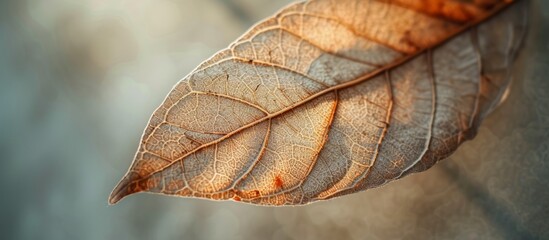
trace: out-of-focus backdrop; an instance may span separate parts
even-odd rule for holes
[[[0,168],[0,226],[2,239],[290,239],[549,239],[549,1],[532,0],[531,26],[525,47],[515,67],[513,88],[507,101],[485,121],[475,139],[463,145],[454,155],[426,172],[410,176],[381,188],[302,207],[259,207],[233,202],[219,202],[144,194],[133,195],[114,206],[108,206],[106,197],[130,164],[141,134],[150,115],[175,83],[201,62],[234,40],[255,22],[270,15],[290,1],[254,0],[3,0],[0,4]]]

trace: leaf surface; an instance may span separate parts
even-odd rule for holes
[[[509,84],[509,71],[527,26],[527,1],[499,1],[385,0],[317,0],[293,4],[255,26],[227,48],[203,63],[176,85],[150,119],[131,167],[110,196],[109,202],[113,204],[129,194],[145,192],[220,200],[229,199],[263,205],[298,205],[332,198],[379,186],[408,174],[425,170],[454,152],[463,141],[473,138],[482,119],[502,101]]]

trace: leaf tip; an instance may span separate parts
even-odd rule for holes
[[[108,199],[108,200],[109,205],[114,205],[127,196],[134,193],[138,192],[140,191],[131,191],[130,188],[130,184],[132,183],[129,177],[125,176],[116,186],[111,193]]]

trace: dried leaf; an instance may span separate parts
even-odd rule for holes
[[[438,161],[447,157],[464,141],[473,138],[482,119],[500,103],[509,84],[509,69],[518,50],[527,24],[527,1],[485,0],[481,1],[407,0],[378,1],[368,0],[317,0],[289,5],[275,16],[256,25],[228,48],[219,52],[178,83],[150,119],[131,168],[114,190],[109,200],[112,205],[129,194],[144,192],[222,200],[227,199],[265,205],[294,205],[332,198],[379,186],[408,174],[426,170]]]

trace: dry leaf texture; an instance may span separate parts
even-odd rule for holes
[[[391,1],[357,0],[317,0],[298,3],[287,7],[274,16],[256,25],[228,48],[210,58],[177,84],[151,118],[145,130],[133,164],[113,192],[109,201],[113,203],[130,194],[143,191],[172,195],[222,200],[227,199],[265,205],[294,205],[332,198],[379,186],[408,174],[425,170],[454,152],[462,142],[473,137],[482,119],[502,101],[509,84],[509,69],[518,50],[527,25],[527,1],[451,1],[395,0]]]

